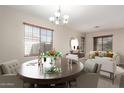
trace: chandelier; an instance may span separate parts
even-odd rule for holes
[[[69,16],[67,15],[62,15],[60,6],[58,9],[54,14],[54,16],[49,17],[49,21],[57,25],[60,24],[67,24],[68,22]]]

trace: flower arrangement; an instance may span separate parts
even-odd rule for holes
[[[46,56],[55,57],[61,57],[62,55],[63,54],[59,51],[51,50],[49,52],[48,50],[45,54]]]
[[[46,53],[40,53],[39,57],[37,58],[40,60],[42,59],[40,58],[45,58],[50,57],[54,60],[56,60],[57,57],[61,57],[62,56],[62,52],[53,50],[49,50],[51,51],[47,51]]]
[[[45,69],[45,73],[50,73],[57,72],[61,72],[61,68],[60,67],[59,68],[57,64],[61,61],[58,61],[62,59],[60,57],[62,56],[62,52],[53,50],[49,50],[51,51],[48,51],[44,53],[43,52],[41,53],[40,54],[38,58],[40,58],[38,60],[40,61],[38,61],[40,66],[41,62],[43,67],[43,64],[48,64],[52,65],[50,67],[46,67]],[[46,61],[47,57],[48,58],[49,58],[52,60],[48,63]],[[41,60],[42,61],[42,57],[44,61],[42,64]],[[44,66],[45,66],[46,65],[44,65]]]

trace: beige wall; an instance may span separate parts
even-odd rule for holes
[[[120,54],[121,58],[121,63],[124,64],[124,29],[112,29],[110,30],[105,30],[97,32],[91,32],[86,34],[86,53],[88,53],[88,52],[93,50],[93,37],[97,36],[108,35],[113,35],[113,50],[114,52],[118,52]]]
[[[53,40],[53,47],[58,50],[61,50],[63,53],[64,54],[68,52],[69,52],[70,48],[69,46],[69,42],[71,37],[75,37],[79,38],[81,34],[80,33],[61,26],[57,26],[53,25],[50,23],[43,20],[43,19],[36,16],[31,15],[26,13],[22,13],[19,11],[14,10],[16,9],[10,9],[3,7],[0,6],[0,62],[2,62],[8,60],[15,59],[15,58],[20,60],[21,61],[25,60],[34,59],[34,57],[24,57],[24,25],[21,23],[26,22],[27,22],[43,26],[48,27],[54,29]]]
[[[79,39],[81,34],[79,32],[71,30],[72,29],[65,28],[61,26],[55,26],[50,23],[43,20],[43,19],[36,16],[30,15],[31,14],[22,13],[19,11],[14,10],[12,9],[4,8],[0,7],[0,62],[17,58],[17,59],[22,60],[20,61],[31,59],[35,59],[32,57],[30,58],[24,57],[24,25],[21,23],[26,22],[27,22],[43,26],[48,27],[54,29],[53,42],[53,46],[54,48],[62,51],[63,53],[64,54],[68,52],[69,52],[70,48],[69,46],[69,42],[71,37],[76,37],[80,40],[81,39]],[[113,35],[113,51],[118,52],[121,56],[121,63],[124,63],[124,43],[123,45],[124,39],[124,29],[113,29],[109,30],[105,30],[97,32],[91,32],[86,34],[86,53],[87,53],[92,50],[93,50],[93,37],[97,36],[108,35]]]

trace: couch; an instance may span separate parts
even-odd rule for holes
[[[119,54],[118,54],[114,52],[110,52],[110,54],[106,54],[108,53],[105,51],[91,51],[89,54],[88,60],[86,61],[91,61],[95,62],[99,64],[102,64],[101,71],[105,72],[110,74],[110,77],[113,81],[114,83],[114,79],[116,74],[114,73],[116,73],[117,65],[121,64],[120,63],[120,58]]]
[[[120,63],[120,55],[119,54],[114,52],[100,51],[92,51],[88,54],[88,58],[93,59],[97,57],[107,59],[111,61],[114,61],[116,64],[117,65],[121,64]],[[107,55],[108,54],[110,55]]]
[[[0,87],[7,88],[19,88],[23,87],[23,82],[17,75],[17,71],[19,67],[21,64],[18,60],[15,59],[13,60],[1,63],[0,64]]]

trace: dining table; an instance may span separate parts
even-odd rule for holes
[[[55,66],[57,70],[54,71],[54,70],[50,72],[45,70],[47,69],[46,68],[44,64],[46,64],[46,63],[48,64],[47,62],[43,64],[40,64],[39,66],[38,59],[27,61],[22,64],[19,68],[18,71],[18,75],[20,78],[21,79],[22,79],[24,83],[26,82],[32,84],[39,84],[44,85],[57,84],[66,82],[67,86],[67,87],[71,87],[70,86],[69,82],[72,80],[76,79],[81,73],[82,72],[84,67],[83,63],[79,62],[74,63],[70,62],[69,61],[69,60],[65,58],[61,58],[61,60],[60,61],[56,61],[55,65],[54,63],[54,68]]]

